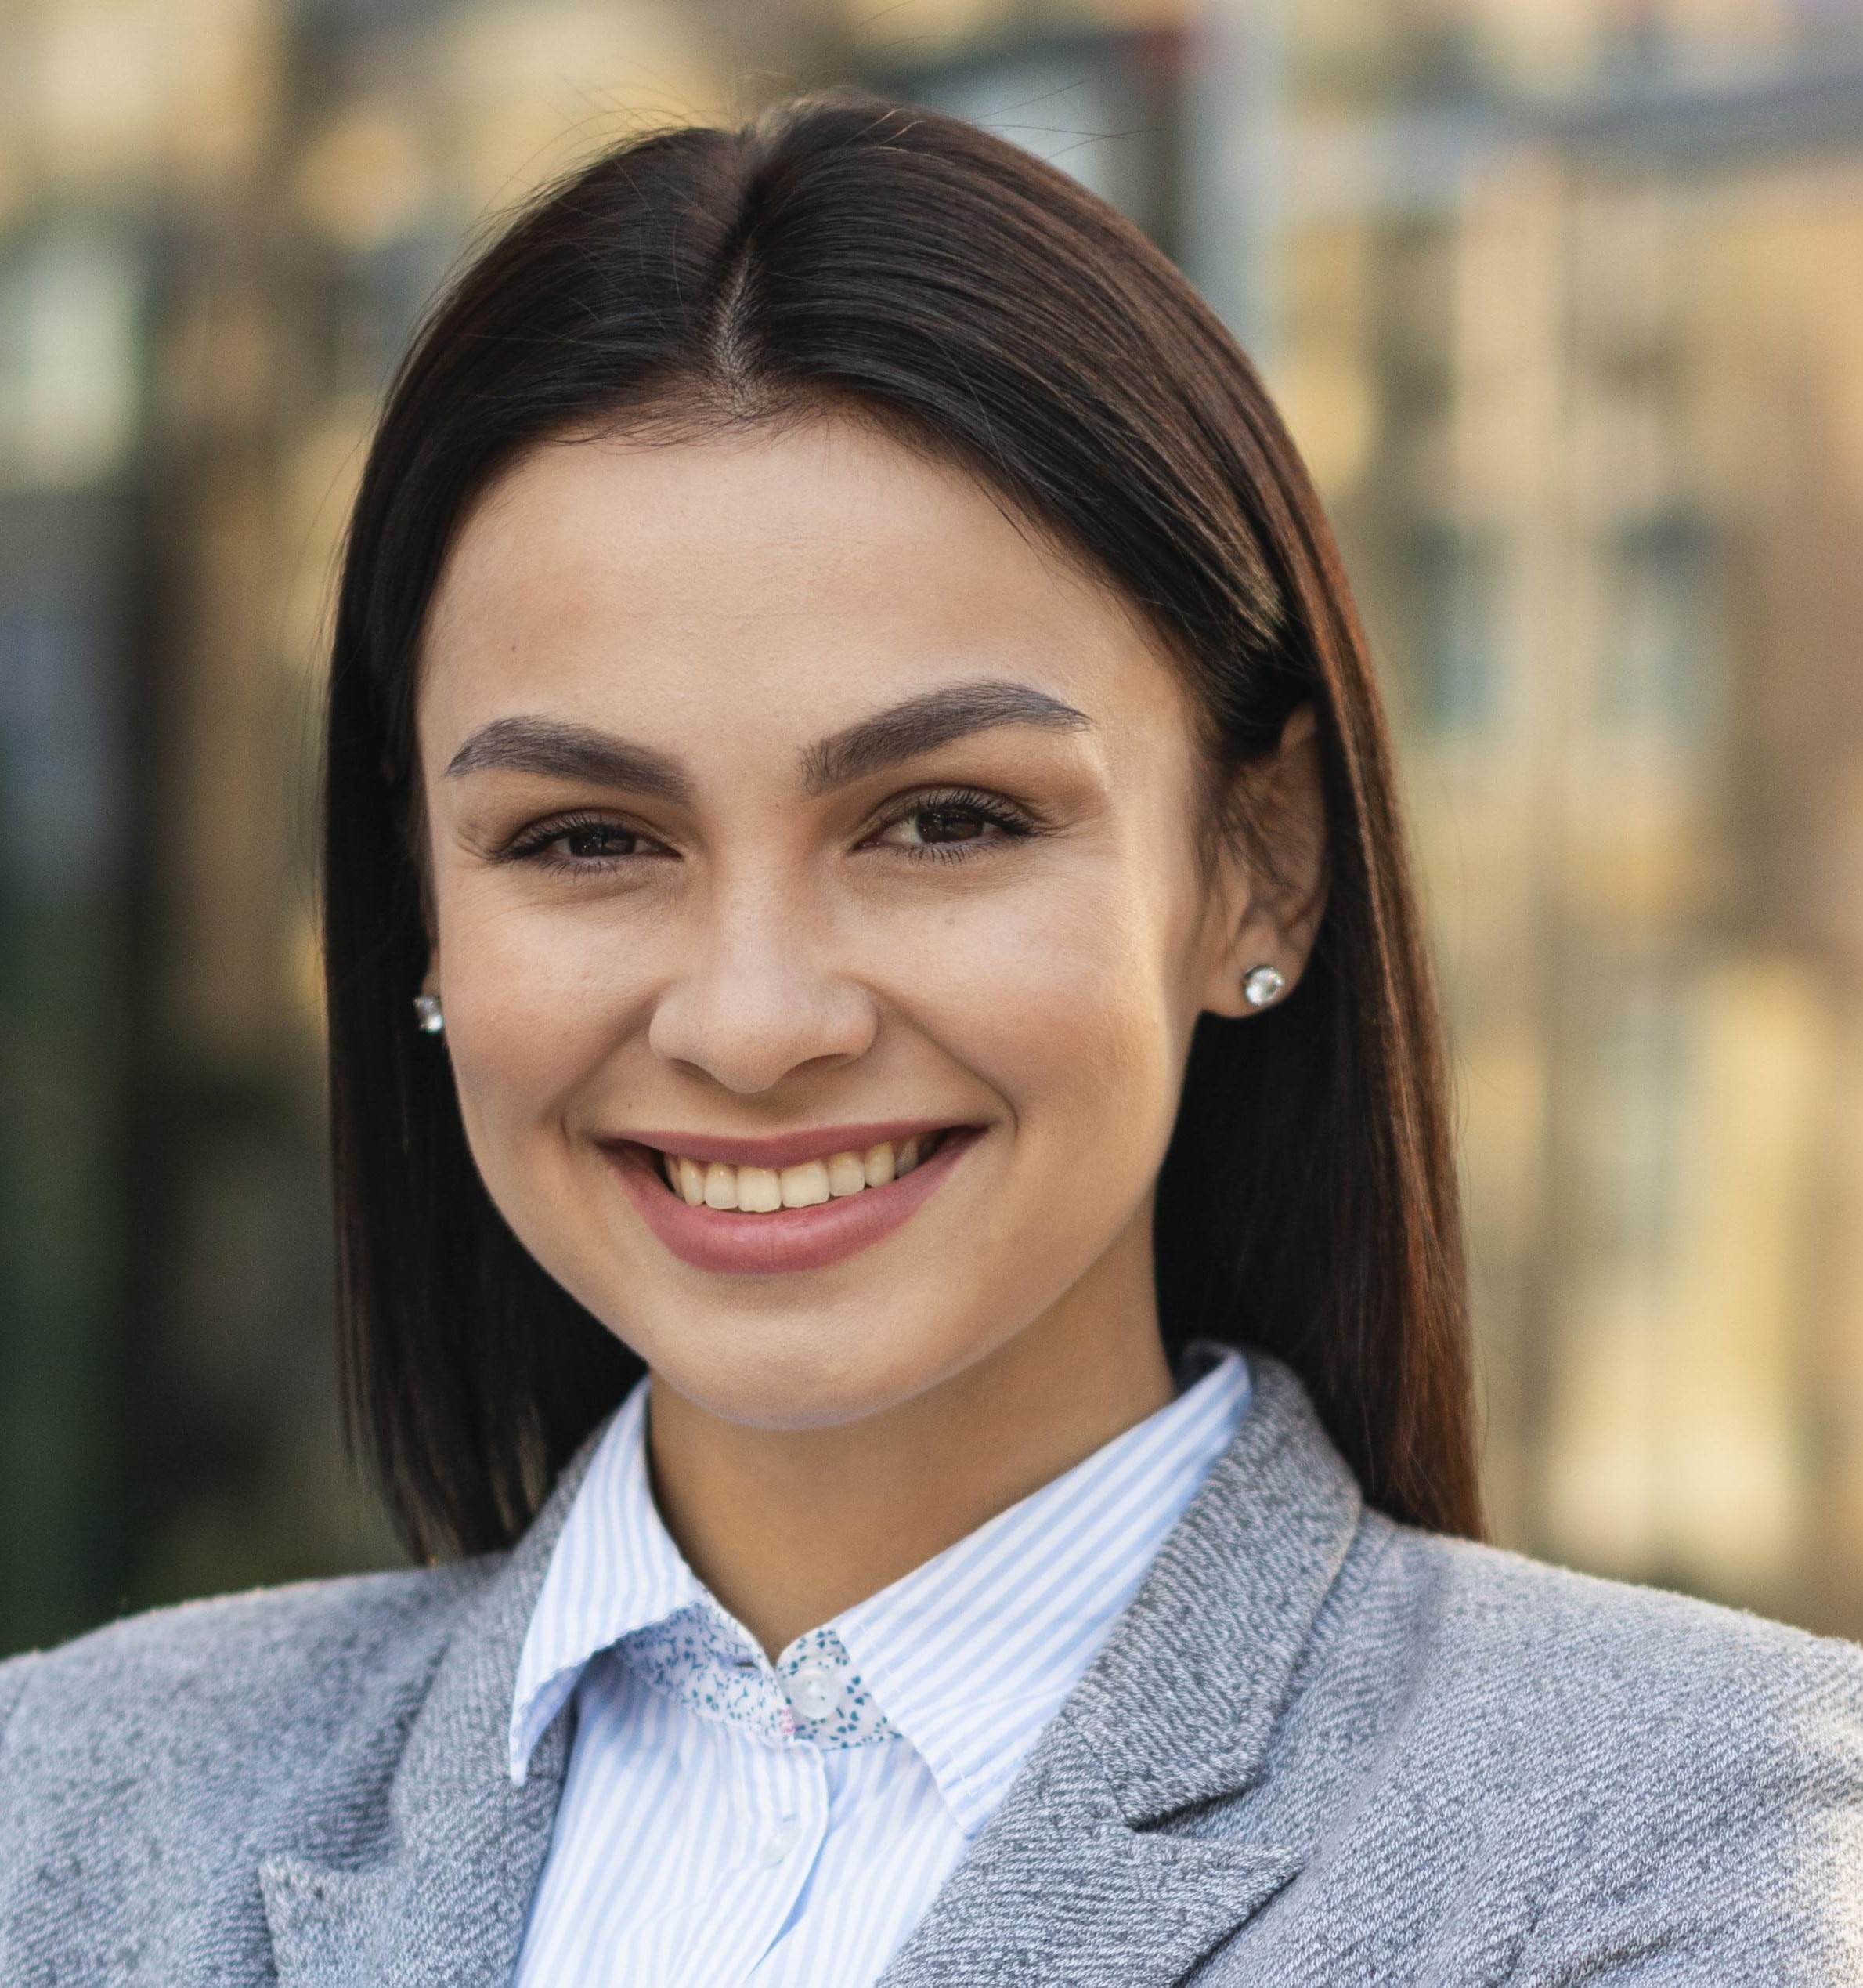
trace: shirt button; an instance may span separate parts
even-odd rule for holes
[[[789,1693],[792,1705],[803,1718],[813,1722],[824,1717],[833,1708],[839,1697],[839,1683],[834,1672],[820,1664],[811,1663],[799,1668],[789,1682]]]
[[[800,1823],[792,1817],[781,1824],[761,1846],[757,1856],[759,1864],[766,1868],[773,1867],[784,1860],[795,1848],[802,1834]]]

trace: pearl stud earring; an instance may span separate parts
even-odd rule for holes
[[[436,1036],[443,1032],[445,1025],[441,1002],[437,996],[421,992],[414,997],[413,1004],[417,1016],[417,1026],[422,1033]]]
[[[1282,992],[1286,985],[1285,977],[1272,964],[1262,964],[1252,968],[1244,978],[1243,986],[1244,997],[1251,1007],[1260,1009],[1269,1004]]]

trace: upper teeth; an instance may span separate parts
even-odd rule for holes
[[[814,1205],[885,1184],[916,1167],[921,1158],[919,1139],[914,1136],[898,1143],[883,1142],[862,1151],[847,1151],[780,1169],[695,1161],[670,1153],[662,1155],[668,1183],[691,1205],[759,1213]]]

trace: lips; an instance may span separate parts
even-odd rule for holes
[[[726,1140],[674,1133],[614,1141],[604,1147],[623,1187],[660,1242],[684,1263],[718,1274],[771,1275],[825,1267],[872,1245],[902,1225],[943,1184],[980,1134],[980,1128],[901,1122],[764,1139]],[[872,1156],[883,1147],[891,1148],[892,1168],[876,1162],[856,1191],[845,1165],[836,1170],[840,1187],[818,1198],[798,1185],[850,1153]],[[749,1209],[706,1205],[702,1181],[714,1183],[710,1200],[736,1199],[741,1181],[752,1183]],[[786,1180],[800,1205],[774,1205],[767,1189]],[[916,1150],[916,1163],[897,1171],[897,1156]],[[695,1174],[700,1176],[700,1197],[695,1204],[691,1189]],[[675,1191],[670,1180],[683,1176],[685,1191]]]

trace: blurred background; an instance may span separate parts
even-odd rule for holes
[[[1863,1632],[1863,0],[0,0],[0,1650],[62,1637],[130,1607],[397,1557],[338,1442],[330,1364],[310,781],[330,569],[374,407],[424,298],[527,189],[605,141],[647,124],[741,117],[787,89],[847,78],[973,116],[1063,164],[1143,224],[1210,295],[1261,363],[1335,515],[1395,709],[1453,1023],[1478,1310],[1490,1502],[1500,1538],[1547,1556]]]

